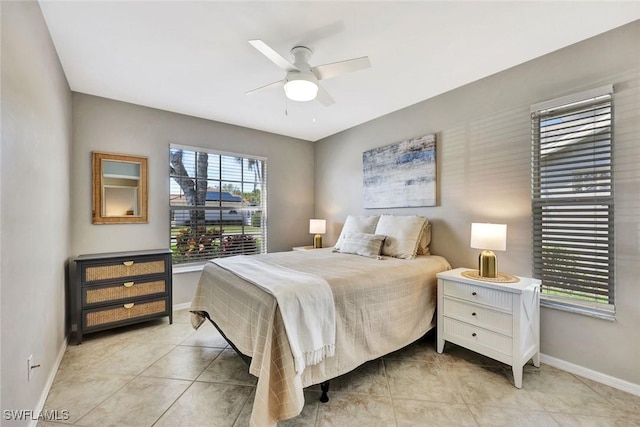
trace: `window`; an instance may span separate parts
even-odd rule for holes
[[[171,145],[169,150],[170,176],[170,238],[174,264],[201,263],[213,258],[242,254],[266,253],[266,180],[267,162],[266,158],[229,153],[216,152],[204,149]]]
[[[612,157],[613,129],[612,112],[612,87],[609,86],[532,106],[532,201],[533,223],[533,262],[534,276],[542,280],[543,305],[605,317],[614,317],[614,211]]]

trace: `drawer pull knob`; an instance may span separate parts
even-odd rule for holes
[[[134,261],[124,261],[123,264],[128,267],[132,266],[134,263]]]
[[[473,293],[472,291],[472,295],[475,296],[478,294],[474,291]]]
[[[133,286],[134,284],[134,282],[126,282],[122,285],[124,285],[124,287],[129,288]]]
[[[473,334],[472,332],[472,337],[476,337],[477,334],[474,332]]]
[[[133,307],[134,305],[134,303],[126,303],[128,304],[124,304],[124,308],[129,309]]]
[[[476,312],[472,312],[472,316],[476,316],[477,315]]]

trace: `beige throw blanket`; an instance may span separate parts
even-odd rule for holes
[[[267,291],[276,298],[294,360],[296,373],[301,373],[307,365],[314,365],[335,354],[335,307],[331,289],[325,280],[316,275],[293,270],[268,262],[257,257],[240,255],[232,257],[212,260],[212,262]]]

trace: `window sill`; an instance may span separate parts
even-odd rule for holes
[[[616,321],[615,311],[609,310],[573,303],[573,302],[546,297],[543,294],[541,297],[540,306],[544,307],[586,316],[593,317],[609,321]]]
[[[207,263],[195,263],[191,264],[187,264],[174,266],[172,270],[173,274],[180,274],[196,272],[201,272],[206,264]]]

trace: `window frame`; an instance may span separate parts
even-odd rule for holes
[[[567,311],[611,320],[615,320],[615,250],[614,215],[614,118],[613,85],[601,87],[540,103],[531,106],[531,148],[532,256],[533,276],[542,280],[541,305]],[[591,127],[580,127],[587,112],[592,113]],[[547,136],[542,136],[541,129],[545,129]],[[593,172],[585,173],[591,167]],[[583,218],[588,213],[591,217]]]
[[[200,147],[189,146],[171,143],[168,150],[170,171],[169,170],[169,188],[168,192],[169,200],[169,234],[174,272],[188,272],[201,270],[208,260],[223,257],[241,254],[267,253],[267,175],[268,157],[230,152]],[[207,198],[204,206],[195,208],[186,202],[176,203],[172,189],[179,188],[179,194],[184,195],[183,190],[175,178],[171,164],[171,157],[173,150],[182,150],[186,153],[205,153],[209,155],[218,156],[218,160],[215,164],[220,171],[217,177],[209,177],[211,165],[207,167]],[[257,250],[250,250],[245,252],[244,241],[240,248],[223,255],[219,252],[215,253],[212,243],[209,253],[206,249],[192,261],[179,261],[180,255],[176,256],[178,248],[175,230],[180,227],[186,227],[193,231],[183,211],[195,211],[203,211],[202,216],[205,220],[206,229],[220,228],[221,234],[215,238],[219,239],[217,247],[220,251],[225,238],[232,236],[240,236],[240,240],[248,236],[256,240]],[[231,182],[239,185],[242,198],[239,205],[233,207],[230,213],[239,214],[242,220],[235,226],[227,226],[235,229],[240,226],[240,232],[224,232],[224,218],[223,193],[229,192],[224,190],[222,185]],[[237,166],[240,173],[240,179],[224,178],[223,157],[232,157],[236,159],[242,159],[242,166]],[[259,185],[260,197],[260,203],[256,205],[245,204],[245,191],[246,185]],[[260,165],[260,178],[245,179],[245,161],[257,161]],[[219,196],[212,205],[208,197],[210,192],[209,185],[212,181],[219,184],[216,192]],[[184,218],[184,224],[177,226],[175,215],[178,211]],[[211,213],[215,216],[219,212],[219,224],[209,222]],[[256,213],[259,226],[254,227],[252,222]],[[186,175],[195,182],[199,179]]]

